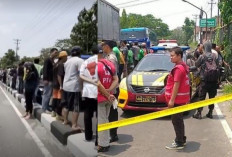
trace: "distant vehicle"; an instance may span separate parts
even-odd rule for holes
[[[121,29],[120,34],[120,40],[125,40],[129,42],[136,42],[136,40],[139,44],[143,43],[147,43],[146,44],[148,48],[150,47],[149,30],[148,28],[144,27],[141,27],[137,28],[131,28]]]
[[[158,46],[162,46],[170,48],[177,46],[178,46],[177,41],[178,40],[159,40],[158,43],[157,47]]]

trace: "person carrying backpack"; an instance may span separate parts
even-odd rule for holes
[[[212,53],[211,48],[212,50],[212,45],[208,40],[203,46],[204,50],[204,54],[199,57],[195,64],[197,66],[196,67],[200,68],[200,74],[201,80],[199,88],[199,101],[204,100],[205,100],[207,92],[209,94],[209,98],[213,98],[216,97],[219,80],[220,73],[219,68],[219,64],[217,58],[216,60],[216,55]],[[200,119],[202,119],[202,112],[203,108],[202,107],[197,109],[197,113],[193,115],[193,118]],[[207,117],[211,119],[213,118],[212,113],[213,113],[214,105],[215,104],[212,104],[208,106],[209,110],[209,111],[206,116]]]

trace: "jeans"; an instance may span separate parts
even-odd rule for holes
[[[49,104],[52,94],[52,88],[53,90],[52,86],[52,82],[50,82],[46,85],[44,85],[44,89],[42,99],[42,109],[45,113],[46,110],[51,110],[49,108]]]
[[[21,76],[19,76],[18,79],[18,93],[21,94],[23,93],[24,85],[23,77]]]

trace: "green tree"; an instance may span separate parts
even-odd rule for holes
[[[182,27],[183,32],[184,30],[185,35],[185,39],[186,43],[192,42],[193,37],[194,33],[194,25],[195,25],[194,21],[189,19],[190,18],[185,18],[184,25]]]
[[[16,65],[17,57],[16,59],[15,51],[11,49],[9,49],[2,58],[1,60],[1,64],[2,68],[12,67],[12,66]]]
[[[58,39],[55,44],[55,48],[56,46],[59,50],[63,51],[61,50],[66,50],[67,51],[72,47],[71,40],[72,39]]]
[[[78,18],[78,23],[74,25],[70,36],[71,40],[71,43],[74,47],[74,45],[78,45],[82,47],[87,54],[95,43],[96,45],[97,43],[97,3],[94,3],[94,4],[90,10],[86,10],[85,8],[79,13]]]
[[[127,15],[126,11],[127,10],[123,9],[121,18],[120,19],[120,27],[122,28],[126,28],[128,26]]]
[[[172,39],[178,40],[177,41],[179,46],[180,45],[186,44],[185,35],[185,33],[181,27],[179,27],[175,28],[175,29],[171,31],[171,34],[169,38]]]
[[[161,19],[156,18],[151,14],[144,15],[144,16],[139,14],[135,14],[129,13],[131,14],[127,15],[125,10],[124,9],[122,15],[120,18],[120,25],[122,29],[124,28],[141,27],[146,27],[150,29],[150,40],[152,41],[156,41],[157,39],[164,38],[170,35],[170,33],[169,28],[167,24],[163,23]]]
[[[221,14],[221,16],[223,23],[225,26],[223,28],[219,28],[218,31],[219,34],[221,29],[225,34],[223,35],[225,35],[223,39],[223,43],[219,43],[222,44],[224,47],[225,59],[232,67],[232,36],[231,38],[232,30],[232,0],[220,0],[220,2],[218,6],[220,10]]]
[[[21,58],[20,62],[24,61],[25,62],[34,62],[34,59],[38,57],[29,57],[25,56]]]
[[[49,57],[50,57],[50,52],[51,48],[43,48],[40,52],[40,58],[39,56],[40,60],[40,63],[43,65],[45,59]]]

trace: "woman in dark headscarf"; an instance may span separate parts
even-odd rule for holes
[[[25,92],[26,108],[26,113],[23,117],[26,119],[30,119],[32,114],[33,106],[33,102],[32,102],[34,94],[39,77],[38,78],[38,73],[34,65],[35,64],[29,63],[27,63],[26,68],[25,86]]]

